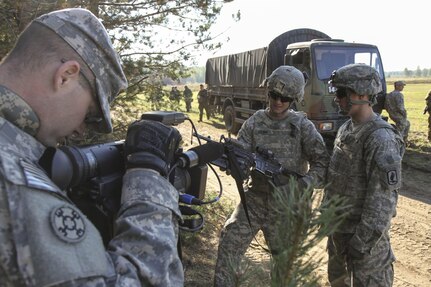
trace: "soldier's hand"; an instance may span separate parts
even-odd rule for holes
[[[128,129],[124,149],[126,168],[149,168],[158,171],[161,175],[166,176],[170,168],[174,161],[175,153],[179,146],[181,140],[181,136],[177,129],[170,126],[167,126],[159,122],[147,120],[140,120],[131,124]]]
[[[424,116],[428,111],[429,113],[428,108],[428,107],[425,107],[423,112]]]

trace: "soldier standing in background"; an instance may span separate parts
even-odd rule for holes
[[[118,57],[100,20],[88,10],[75,8],[56,11],[38,17],[22,32],[13,48],[0,65],[0,260],[0,286],[183,286],[183,267],[178,254],[177,245],[179,232],[178,221],[181,217],[178,205],[178,191],[167,181],[168,166],[173,164],[175,148],[182,138],[174,128],[153,121],[137,121],[129,127],[124,147],[126,170],[122,180],[121,205],[116,219],[113,223],[115,232],[106,249],[97,229],[69,198],[61,183],[49,179],[51,169],[43,170],[50,162],[50,155],[60,152],[55,146],[69,137],[82,138],[87,128],[106,133],[112,132],[109,103],[128,85]],[[48,161],[42,166],[42,158]]]
[[[170,92],[169,97],[170,102],[171,110],[179,110],[180,95],[180,91],[178,90],[176,86],[175,86],[173,87],[172,87]]]
[[[403,137],[405,143],[407,144],[408,139],[408,135],[410,127],[410,123],[407,119],[407,112],[405,108],[404,101],[404,97],[402,93],[403,89],[406,84],[402,81],[395,81],[394,84],[394,90],[386,95],[385,102],[385,109],[387,110],[389,117],[395,124],[398,130]]]
[[[211,113],[209,108],[208,97],[207,89],[205,89],[203,84],[200,84],[200,92],[199,90],[197,98],[198,96],[199,112],[199,122],[201,122],[203,117],[203,111],[205,110],[208,121],[210,119]]]
[[[305,78],[303,74],[295,68],[290,66],[280,66],[265,80],[268,90],[269,109],[259,110],[244,122],[238,134],[238,140],[248,151],[255,152],[257,147],[271,150],[283,166],[292,171],[306,175],[298,180],[299,188],[308,188],[322,186],[325,180],[329,157],[324,141],[312,122],[301,112],[293,111],[290,107],[294,101],[301,102],[304,94]],[[280,252],[276,242],[277,231],[274,227],[277,216],[272,203],[274,199],[273,192],[289,192],[288,186],[282,186],[276,191],[266,177],[256,172],[251,172],[251,181],[245,194],[250,217],[251,227],[248,222],[241,202],[226,222],[221,234],[218,249],[218,255],[215,272],[214,287],[224,287],[233,286],[229,269],[230,262],[234,259],[237,266],[249,245],[259,230],[262,230],[271,252]]]
[[[365,64],[352,64],[340,68],[332,74],[329,84],[336,89],[336,101],[342,111],[352,118],[342,125],[337,133],[327,175],[328,185],[325,189],[325,198],[340,197],[347,199],[350,206],[348,215],[334,234],[328,237],[328,277],[332,287],[363,286],[381,286],[388,287],[392,286],[394,276],[392,264],[395,258],[390,245],[389,234],[391,219],[395,216],[399,188],[401,187],[401,164],[404,151],[404,143],[398,131],[373,111],[372,106],[375,96],[383,89],[377,70]]]
[[[186,111],[189,112],[191,111],[191,104],[193,101],[193,94],[189,87],[188,86],[184,86],[184,91],[183,93],[184,99],[186,106]]]
[[[427,97],[425,98],[426,104],[423,114],[426,114],[428,111],[429,116],[428,117],[428,141],[431,141],[431,89],[428,93]]]

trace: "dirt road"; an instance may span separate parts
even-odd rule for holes
[[[392,220],[391,237],[392,246],[397,260],[394,265],[395,271],[394,287],[408,287],[412,286],[425,287],[431,287],[431,154],[407,151],[403,161],[403,187],[400,193],[397,209],[397,216]],[[196,279],[194,267],[189,269],[186,273],[186,286],[212,286],[213,267],[217,248],[213,247],[204,251],[212,254],[205,255],[210,259],[206,266],[205,275],[199,274],[205,278]],[[254,262],[263,266],[264,270],[269,271],[269,258],[258,244],[252,244],[247,252],[246,256]],[[233,179],[221,173],[224,191],[222,201],[231,203],[238,202],[238,193]],[[210,135],[214,139],[218,139],[221,134],[225,134],[223,127],[200,123],[197,126],[199,133],[206,136]],[[317,272],[323,276],[321,286],[330,286],[326,282],[326,267],[324,263]],[[317,255],[326,258],[325,241],[315,248]],[[214,176],[210,175],[208,179],[208,188],[216,190],[218,186]],[[190,136],[189,127],[179,128],[183,134]],[[217,232],[212,232],[212,243],[217,243]],[[189,265],[194,266],[195,258],[188,258]],[[262,243],[264,238],[260,237]]]

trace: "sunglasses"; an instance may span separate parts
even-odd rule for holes
[[[349,88],[341,87],[336,89],[335,94],[336,98],[341,99],[351,95],[351,94],[355,92]]]
[[[283,103],[290,102],[292,102],[292,99],[285,97],[283,97],[277,93],[271,91],[271,92],[268,93],[268,95],[271,99],[275,100],[279,100]]]

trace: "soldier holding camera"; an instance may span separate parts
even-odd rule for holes
[[[21,34],[15,46],[0,65],[0,239],[2,243],[0,250],[0,286],[183,286],[183,268],[177,252],[179,210],[178,205],[178,193],[165,177],[174,157],[173,153],[182,138],[175,129],[153,121],[138,121],[130,125],[124,147],[126,170],[123,181],[120,209],[115,224],[115,233],[106,250],[99,233],[95,227],[48,176],[39,164],[39,160],[48,147],[54,147],[66,138],[82,136],[88,127],[101,132],[111,132],[112,128],[108,105],[127,84],[119,59],[101,22],[86,9],[66,9],[43,15],[32,22]]]

